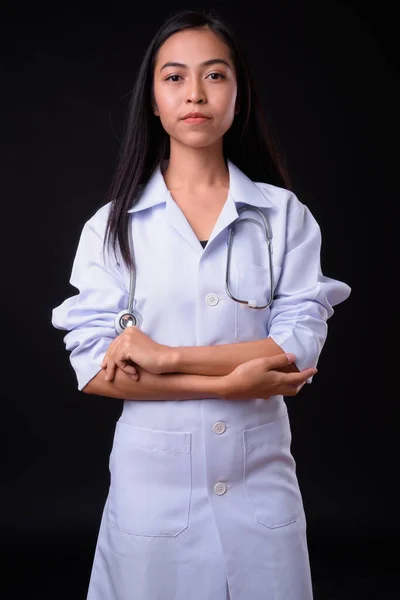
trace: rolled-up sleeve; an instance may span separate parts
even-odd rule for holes
[[[288,204],[286,246],[280,276],[276,286],[274,300],[271,308],[268,328],[270,337],[286,352],[293,353],[296,357],[296,364],[299,370],[316,366],[327,335],[327,321],[334,313],[333,307],[347,299],[352,289],[345,283],[325,276],[321,272],[320,256],[321,250],[321,234],[319,226],[309,209],[293,195]]]
[[[103,244],[105,225],[104,208],[84,225],[81,234],[73,264],[70,284],[79,291],[52,310],[52,324],[55,328],[69,331],[63,339],[67,350],[70,351],[70,361],[77,377],[78,389],[82,390],[85,386],[101,369],[100,364],[109,345],[116,336],[114,325],[116,313],[123,309],[127,301],[127,291],[123,276],[123,272],[116,260],[111,258],[111,253],[103,253]]]

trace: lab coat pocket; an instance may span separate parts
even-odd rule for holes
[[[155,537],[161,536],[174,537],[187,528],[191,495],[191,433],[140,429],[119,421],[116,426],[113,447],[110,457],[110,473],[111,477],[109,494],[108,517],[112,526],[126,533],[133,535]]]
[[[290,450],[291,440],[291,434],[288,414],[277,420],[244,431],[245,475],[245,483],[250,503],[256,519],[261,524],[269,528],[275,528],[287,525],[297,520],[303,510],[302,500],[295,469],[295,462]]]
[[[235,295],[238,300],[252,301],[258,306],[264,306],[271,300],[271,276],[269,268],[253,264],[246,265],[238,265],[236,269],[236,286]],[[245,304],[235,302],[235,336],[238,341],[252,341],[257,339],[261,339],[267,335],[267,326],[270,309],[269,307],[262,309],[252,308]],[[273,273],[273,288],[277,283],[281,269],[274,266]]]

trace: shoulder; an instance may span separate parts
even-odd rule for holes
[[[254,182],[255,184],[273,208],[275,213],[281,218],[286,218],[292,220],[297,220],[301,221],[305,219],[315,219],[308,205],[299,199],[295,192],[278,186],[263,182]]]
[[[115,254],[110,246],[105,244],[107,223],[111,207],[111,201],[96,210],[84,223],[82,227],[76,254],[85,264],[91,261],[95,258],[108,266],[115,267],[118,263],[117,250]]]
[[[83,232],[89,232],[89,231],[98,235],[104,238],[107,223],[111,207],[111,201],[98,209],[87,219],[83,226]]]
[[[293,191],[271,184],[263,182],[254,181],[253,183],[257,186],[265,197],[275,208],[279,209],[296,208],[300,208],[305,206]]]
[[[295,231],[305,233],[319,231],[320,227],[315,217],[307,204],[300,200],[294,192],[290,190],[264,182],[254,182],[267,200],[272,210],[270,216],[274,222],[283,223],[289,235],[293,235]]]

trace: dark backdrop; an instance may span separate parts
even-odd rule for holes
[[[26,7],[3,9],[1,67],[2,147],[1,167],[3,265],[2,308],[3,349],[1,438],[3,443],[0,500],[0,521],[4,598],[71,598],[84,600],[99,523],[108,485],[108,460],[115,423],[123,405],[118,401],[79,393],[60,333],[50,325],[51,310],[73,291],[67,283],[81,227],[102,202],[113,171],[130,88],[147,43],[168,12],[179,7],[210,6],[214,3],[171,3],[166,7],[108,4],[103,11],[52,5],[48,12],[35,5],[28,14]],[[396,355],[394,351],[394,308],[391,277],[397,272],[389,242],[389,222],[393,222],[396,198],[398,81],[394,11],[386,1],[370,8],[351,2],[247,2],[214,2],[219,12],[233,23],[251,62],[269,114],[287,160],[296,194],[313,211],[323,230],[322,266],[327,275],[344,280],[353,288],[350,299],[336,308],[314,382],[287,402],[291,416],[294,452],[306,510],[316,598],[393,598],[390,586],[396,572],[399,538],[397,481],[398,477]]]

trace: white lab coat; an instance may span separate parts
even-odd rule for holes
[[[217,399],[174,401],[124,401],[122,413],[116,425],[110,461],[110,486],[102,517],[89,586],[87,600],[312,600],[312,586],[306,538],[306,522],[291,449],[291,434],[286,405],[281,395],[266,400],[228,401]],[[168,190],[158,166],[136,205],[129,212],[137,271],[135,308],[143,318],[142,330],[157,342],[173,346],[216,345],[271,337],[287,352],[294,352],[298,368],[315,367],[326,337],[328,319],[333,313],[333,307],[346,299],[351,291],[345,283],[323,276],[320,267],[320,228],[307,207],[291,192],[275,186],[252,181],[229,160],[230,187],[228,196],[205,250]],[[115,337],[114,316],[128,305],[129,271],[109,253],[103,261],[102,246],[109,205],[105,205],[84,225],[73,267],[70,283],[80,291],[53,310],[52,323],[56,328],[69,330],[64,339],[80,390],[95,376],[110,342]],[[237,208],[245,204],[261,208],[272,226],[275,299],[270,309],[255,310],[230,300],[225,289],[227,227],[238,217]],[[259,227],[248,221],[237,228],[232,251],[230,286],[237,297],[267,303],[269,291],[268,249]],[[260,219],[254,212],[243,215]]]

